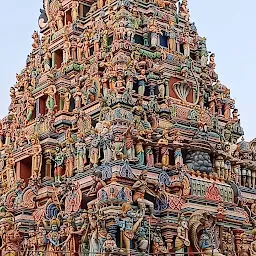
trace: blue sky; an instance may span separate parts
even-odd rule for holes
[[[256,110],[256,90],[254,73],[256,73],[256,52],[253,47],[256,45],[255,25],[255,18],[256,0],[243,1],[235,0],[188,0],[191,16],[191,21],[195,22],[200,35],[207,37],[208,50],[216,54],[216,70],[222,83],[231,89],[231,95],[236,101],[236,105],[239,110],[242,125],[245,131],[245,139],[250,140],[256,137],[254,113]],[[0,55],[1,59],[0,64],[1,91],[0,96],[0,118],[4,117],[7,113],[10,101],[9,96],[9,88],[15,84],[15,74],[20,71],[24,67],[27,55],[30,51],[32,42],[31,36],[34,30],[38,30],[37,21],[40,13],[39,10],[42,6],[42,0],[13,0],[11,1],[2,1],[0,11],[1,36],[0,45]]]

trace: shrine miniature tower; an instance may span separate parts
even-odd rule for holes
[[[0,234],[2,255],[75,255],[149,255],[160,255],[172,253],[178,255],[255,255],[256,183],[256,141],[246,143],[234,100],[230,96],[230,90],[221,83],[215,70],[215,54],[208,51],[205,38],[199,35],[195,23],[191,22],[187,0],[162,0],[152,1],[130,0],[98,1],[84,0],[44,0],[39,19],[39,31],[33,33],[32,51],[27,58],[25,67],[17,76],[17,82],[10,90],[11,103],[8,115],[1,122],[0,155],[1,199]]]

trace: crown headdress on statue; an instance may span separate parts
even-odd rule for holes
[[[60,224],[60,220],[58,218],[54,217],[53,217],[50,222],[50,226],[57,225],[59,228]]]

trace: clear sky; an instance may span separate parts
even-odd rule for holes
[[[236,105],[239,110],[242,125],[245,131],[245,138],[247,141],[256,137],[256,129],[253,128],[256,124],[255,116],[256,106],[256,89],[255,85],[256,63],[256,51],[252,49],[256,46],[255,19],[256,0],[250,0],[244,1],[238,0],[188,0],[191,16],[191,21],[195,22],[200,35],[207,37],[208,50],[216,54],[216,70],[222,83],[231,89],[231,95],[236,101]],[[31,36],[34,30],[38,30],[37,22],[42,4],[43,0],[10,0],[8,1],[1,1],[0,16],[1,31],[0,50],[0,76],[1,82],[0,105],[0,118],[3,118],[7,113],[10,101],[9,94],[9,88],[15,84],[15,74],[21,71],[24,67],[27,56],[31,50],[32,41]]]

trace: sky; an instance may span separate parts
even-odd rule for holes
[[[240,0],[188,0],[191,17],[191,21],[195,22],[200,36],[206,36],[208,50],[216,54],[216,70],[222,83],[231,89],[231,95],[236,101],[236,106],[239,110],[241,123],[245,131],[245,139],[249,141],[256,137],[256,132],[254,128],[256,125],[256,121],[254,113],[256,110],[256,88],[255,84],[256,62],[256,35],[254,26],[256,21],[255,18],[256,0],[247,0],[246,4]],[[38,30],[37,23],[43,0],[13,0],[11,1],[2,1],[0,11],[1,36],[0,45],[0,80],[1,84],[0,103],[0,118],[3,118],[8,112],[8,107],[10,103],[9,88],[15,84],[16,79],[15,74],[20,72],[24,68],[26,59],[32,48],[32,40],[31,36],[34,30]]]

